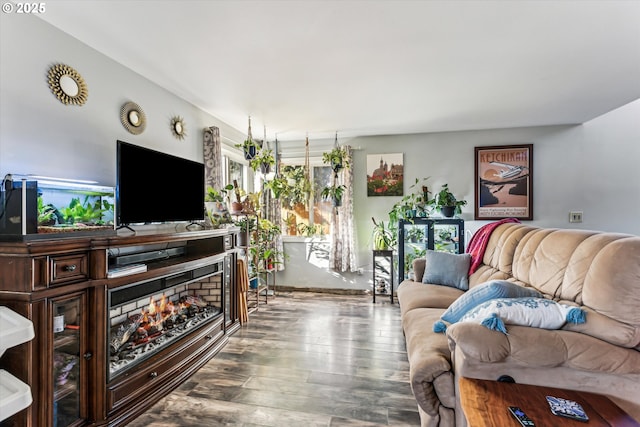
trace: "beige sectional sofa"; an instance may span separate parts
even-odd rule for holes
[[[460,376],[494,380],[503,375],[509,375],[519,383],[550,386],[605,394],[636,419],[640,421],[640,237],[619,234],[578,230],[537,228],[516,223],[498,225],[490,235],[480,267],[469,276],[469,289],[493,279],[503,279],[540,291],[546,298],[581,308],[587,317],[583,324],[566,323],[562,328],[553,330],[507,324],[508,334],[489,329],[481,324],[456,322],[448,325],[444,333],[434,332],[433,326],[448,307],[465,292],[455,287],[421,283],[425,267],[425,258],[414,261],[414,280],[404,280],[397,289],[409,361],[411,386],[418,405],[423,426],[466,426],[457,393],[457,380]]]

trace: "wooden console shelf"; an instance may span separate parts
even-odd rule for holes
[[[1,367],[32,387],[33,403],[28,408],[1,422],[0,426],[17,426],[38,427],[98,425],[118,426],[126,424],[184,381],[209,360],[228,342],[228,336],[239,328],[236,283],[237,251],[234,247],[236,229],[172,232],[150,232],[76,237],[60,235],[23,241],[0,242],[0,305],[6,306],[33,321],[36,337],[31,341],[7,350],[0,360]],[[192,329],[185,328],[133,362],[131,366],[110,374],[110,363],[122,364],[119,353],[113,353],[110,342],[122,319],[126,320],[145,309],[142,302],[166,293],[177,302],[193,296],[204,302],[197,310],[209,310]],[[108,272],[118,257],[140,258],[147,270],[108,279]],[[184,322],[186,315],[171,315],[173,319]],[[145,347],[137,341],[130,348]],[[64,331],[60,329],[60,318],[64,318]]]

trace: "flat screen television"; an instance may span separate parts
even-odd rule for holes
[[[117,225],[122,226],[141,223],[192,221],[204,220],[204,197],[205,191],[204,164],[117,140],[117,164],[116,203]]]

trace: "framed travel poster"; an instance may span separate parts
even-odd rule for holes
[[[533,177],[533,144],[526,144],[522,145],[492,146],[475,147],[475,220],[488,220],[508,218],[515,218],[527,220],[533,220],[533,193],[532,189]]]
[[[367,196],[403,196],[403,153],[392,153],[390,154],[371,154],[367,155]]]

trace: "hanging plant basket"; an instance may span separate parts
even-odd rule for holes
[[[257,150],[255,145],[251,145],[244,149],[244,156],[246,160],[251,160],[256,156]]]
[[[271,169],[271,164],[269,163],[261,163],[260,166],[261,173],[266,175],[266,174],[270,173]]]
[[[336,207],[341,207],[342,205],[342,198],[334,197],[333,198],[333,206]]]
[[[337,173],[344,168],[344,165],[342,161],[332,160],[331,163],[331,168],[334,173]]]

